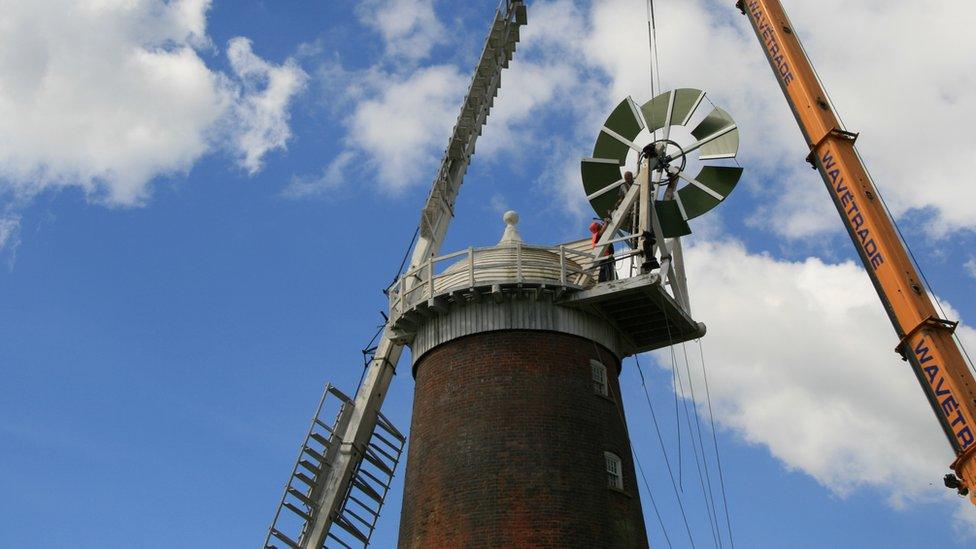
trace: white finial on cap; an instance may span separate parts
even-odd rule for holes
[[[502,238],[499,244],[514,243],[521,243],[523,240],[516,227],[519,221],[519,215],[517,212],[509,210],[503,216],[503,220],[506,225]]]

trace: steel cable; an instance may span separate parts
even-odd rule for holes
[[[628,444],[633,458],[636,463],[656,516],[665,538],[670,549],[672,544],[662,517],[661,516],[648,481],[633,445],[627,433]],[[621,394],[617,394],[614,400],[616,410],[626,433],[626,421],[622,406],[623,399]],[[602,356],[599,345],[593,341],[597,359],[602,362]],[[612,387],[608,379],[607,384],[608,391],[613,398]],[[685,518],[685,526],[689,526]],[[684,518],[684,512],[682,507],[682,515]],[[694,547],[693,540],[691,545]],[[641,376],[643,380],[642,372]]]
[[[695,424],[697,432],[698,443],[701,454],[702,468],[704,469],[705,479],[708,489],[708,495],[707,502],[710,507],[711,514],[715,519],[714,526],[716,530],[716,536],[719,542],[719,547],[723,547],[721,532],[721,527],[720,520],[715,505],[715,498],[709,470],[707,454],[705,450],[701,433],[702,430],[693,381],[690,370],[690,362],[687,351],[686,345],[683,341],[681,345],[684,357],[685,366],[695,419]]]
[[[713,442],[722,493],[724,510],[725,512],[730,544],[730,546],[734,549],[734,542],[731,523],[723,471],[717,439],[715,427],[706,368],[702,344],[700,338],[697,341],[699,347],[701,359],[703,376],[706,393],[707,402]]]

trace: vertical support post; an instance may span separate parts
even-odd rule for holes
[[[560,284],[565,285],[567,280],[566,265],[565,245],[560,245],[559,249],[560,271]]]
[[[660,250],[660,269],[661,285],[663,286],[667,284],[675,278],[673,263],[670,247],[664,235],[658,216],[652,213],[650,219],[650,224],[654,234],[657,248]],[[672,285],[672,292],[681,303],[681,289],[676,285]],[[650,181],[651,195],[652,199],[656,195],[658,187],[656,182]]]
[[[522,267],[522,243],[517,241],[516,246],[516,280],[519,285],[523,282]]]
[[[428,294],[427,298],[432,299],[434,294],[433,271],[433,255],[427,260],[427,280]]]
[[[649,163],[645,160],[638,168],[638,173],[636,179],[636,183],[640,188],[639,204],[637,209],[638,213],[638,222],[637,231],[639,236],[638,241],[638,250],[651,250],[651,248],[647,243],[653,230],[651,222],[654,189],[652,187]],[[643,264],[651,259],[645,256],[642,260]]]
[[[673,285],[678,287],[678,292],[681,298],[680,304],[687,314],[691,316],[690,298],[687,285],[687,281],[683,258],[683,250],[680,237],[671,239],[670,243],[672,252],[674,273]]]
[[[400,315],[405,309],[404,302],[407,298],[406,291],[406,280],[410,272],[408,269],[407,273],[402,276],[399,281],[398,297],[399,309]]]
[[[469,283],[469,287],[475,287],[474,262],[474,247],[469,245],[468,252],[468,263]]]

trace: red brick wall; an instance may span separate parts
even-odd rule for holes
[[[399,541],[399,548],[450,548],[549,547],[614,548],[647,547],[647,542],[633,464],[619,397],[619,364],[607,350],[581,338],[557,333],[524,331],[488,332],[451,341],[427,353],[415,367],[416,386]],[[624,491],[608,489],[603,451],[615,452],[623,461]],[[593,393],[589,359],[595,358],[607,365],[612,400]]]

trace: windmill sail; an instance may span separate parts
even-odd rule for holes
[[[342,531],[350,535],[347,543],[368,545],[379,507],[371,505],[374,515],[365,516],[359,510],[360,521],[348,519],[356,512],[349,508],[354,487],[364,492],[377,503],[382,504],[379,490],[363,488],[361,474],[364,458],[375,467],[376,454],[370,454],[375,436],[382,436],[377,426],[388,432],[392,426],[379,412],[403,348],[402,344],[395,343],[386,328],[355,397],[343,403],[342,421],[331,427],[327,439],[329,451],[314,458],[319,461],[310,470],[300,462],[296,465],[265,542],[266,549],[280,543],[292,548],[320,549],[327,539],[335,541]],[[500,85],[501,71],[507,67],[515,52],[521,26],[527,23],[524,0],[502,0],[491,26],[483,51],[444,156],[421,215],[419,237],[414,247],[409,271],[416,268],[439,250],[453,214],[453,207],[478,138],[489,114]],[[386,476],[377,481],[387,487],[397,460],[392,460],[380,468]],[[281,526],[286,517],[294,519],[295,531],[287,532]],[[303,491],[295,488],[294,477],[308,487]],[[402,281],[409,289],[415,283],[413,279]],[[403,440],[394,440],[402,447]],[[299,473],[306,478],[295,477]]]

